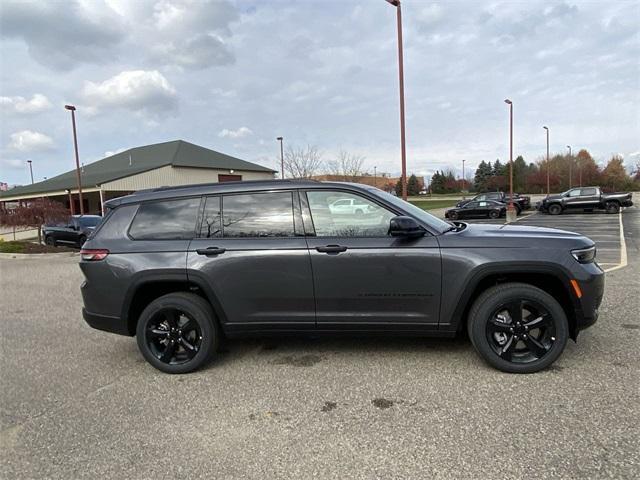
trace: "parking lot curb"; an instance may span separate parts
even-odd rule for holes
[[[80,252],[62,252],[58,253],[34,253],[30,254],[14,253],[0,253],[0,259],[23,259],[32,258],[55,257],[69,257],[78,256]]]

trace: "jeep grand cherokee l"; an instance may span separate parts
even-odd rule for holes
[[[475,225],[447,222],[376,188],[355,184],[276,180],[187,186],[144,191],[107,202],[108,215],[81,250],[83,317],[94,328],[136,337],[142,356],[155,367],[167,373],[185,373],[202,366],[215,356],[220,338],[270,334],[387,334],[453,336],[466,329],[479,356],[502,371],[523,373],[539,371],[558,359],[569,337],[576,340],[579,331],[595,323],[604,288],[604,274],[595,261],[595,243],[579,234],[553,229],[505,225]],[[343,198],[368,207],[359,213],[337,212],[330,207]]]

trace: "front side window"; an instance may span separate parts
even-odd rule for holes
[[[569,191],[569,197],[576,197],[580,196],[581,192],[581,190],[579,189],[576,189]]]
[[[291,192],[277,192],[273,193],[259,193],[224,196],[222,201],[223,221],[223,237],[290,237],[296,235],[294,224],[293,199]]]
[[[166,240],[189,239],[194,237],[197,214],[200,203],[200,197],[183,199],[150,202],[141,204],[130,226],[129,233],[132,238],[138,240]]]
[[[390,221],[396,214],[367,199],[351,193],[336,191],[329,191],[320,190],[306,192],[316,236],[321,237],[374,237],[387,236],[389,227]]]
[[[478,202],[468,202],[464,207],[464,208],[469,209],[473,209],[478,207]]]

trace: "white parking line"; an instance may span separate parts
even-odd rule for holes
[[[619,222],[620,244],[620,262],[617,266],[606,269],[604,269],[604,272],[608,273],[622,268],[627,266],[627,255],[626,244],[624,236],[624,232],[622,218],[622,210],[619,213]]]

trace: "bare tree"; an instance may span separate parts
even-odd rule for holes
[[[46,198],[41,198],[29,202],[25,205],[21,205],[13,209],[0,210],[0,225],[15,226],[27,226],[37,228],[38,232],[38,242],[42,244],[42,225],[46,223],[67,220],[70,214],[68,210],[60,203]]]
[[[335,159],[327,162],[327,169],[329,173],[333,175],[342,176],[344,180],[352,180],[356,177],[363,175],[363,164],[366,157],[354,154],[353,154],[341,149]]]
[[[322,164],[322,155],[316,146],[307,145],[307,148],[288,146],[284,153],[284,166],[289,178],[308,178],[312,176],[318,171]]]

